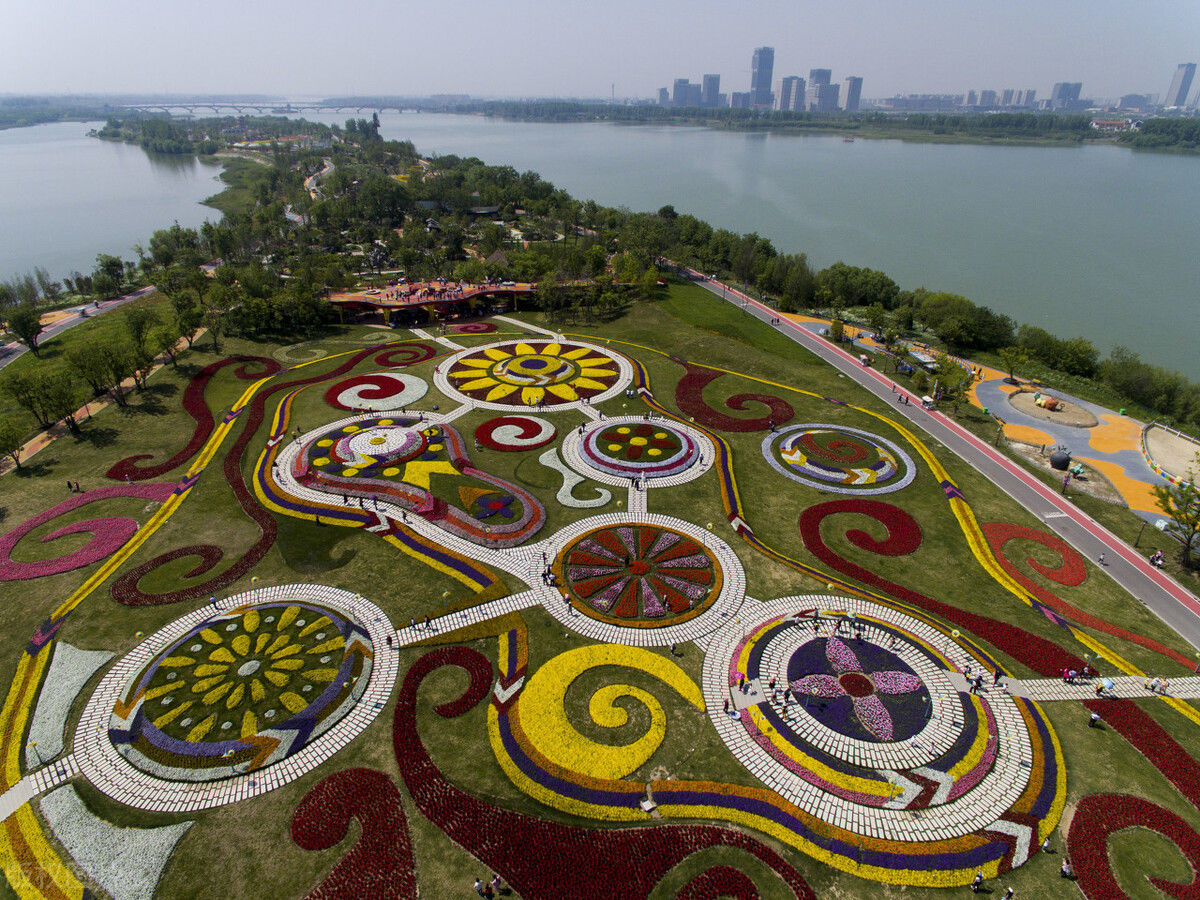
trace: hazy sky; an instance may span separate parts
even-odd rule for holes
[[[751,50],[762,43],[775,46],[775,78],[829,66],[838,80],[851,73],[864,76],[864,97],[889,96],[898,92],[960,92],[970,88],[1034,88],[1045,98],[1053,81],[1083,81],[1086,96],[1108,97],[1130,92],[1165,92],[1176,63],[1200,60],[1200,2],[1196,0],[763,0],[667,0],[507,0],[389,0],[4,0],[0,5],[0,92],[171,92],[271,93],[296,95],[469,93],[480,96],[547,95],[602,96],[615,84],[617,96],[649,96],[678,77],[720,72],[723,90],[748,90]]]

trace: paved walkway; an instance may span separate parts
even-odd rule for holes
[[[875,369],[862,366],[858,358],[784,318],[777,323],[779,330],[892,407],[893,414],[909,420],[969,464],[1045,523],[1046,527],[1065,540],[1086,557],[1096,561],[1103,552],[1109,560],[1103,571],[1193,645],[1200,649],[1200,599],[1150,564],[1140,553],[1080,511],[1077,507],[1010,459],[938,411],[923,409],[918,398]],[[710,281],[697,282],[711,292],[740,307],[766,323],[778,318],[773,309],[735,290]],[[896,404],[900,394],[916,401],[902,406]]]
[[[82,304],[67,311],[69,314],[61,318],[44,328],[38,339],[39,345],[82,322],[117,308],[132,300],[145,296],[157,289],[153,284],[126,295],[102,302],[97,306],[90,304]],[[28,351],[27,347],[17,340],[0,346],[0,370]],[[88,310],[88,316],[81,315],[84,310]]]

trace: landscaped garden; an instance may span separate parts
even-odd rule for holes
[[[1200,709],[1172,696],[1038,700],[1038,688],[1086,666],[1105,677],[1186,677],[1196,663],[1188,644],[1007,495],[867,393],[773,330],[692,286],[677,286],[605,323],[569,326],[520,312],[431,335],[350,326],[304,344],[201,342],[121,407],[110,406],[0,479],[0,584],[9,626],[0,656],[3,788],[32,794],[0,831],[0,865],[19,896],[472,896],[475,878],[525,897],[933,897],[964,890],[980,872],[994,895],[1194,897],[1200,885]]]

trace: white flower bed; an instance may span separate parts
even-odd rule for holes
[[[112,658],[111,652],[82,650],[64,642],[60,642],[56,645],[49,670],[37,699],[29,735],[29,743],[37,742],[36,754],[28,750],[27,755],[35,766],[39,757],[44,760],[55,758],[63,752],[63,732],[71,705],[83,687],[96,671]]]
[[[148,829],[117,827],[97,817],[88,810],[72,786],[65,785],[42,797],[39,802],[44,817],[58,839],[81,869],[116,900],[142,900],[153,895],[163,870],[179,840],[192,825],[191,821],[164,827]]]

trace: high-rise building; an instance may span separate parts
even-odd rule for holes
[[[765,46],[754,49],[752,60],[752,68],[750,92],[752,105],[757,108],[768,108],[772,107],[771,94],[773,71],[774,48]]]
[[[1082,87],[1081,83],[1071,83],[1061,82],[1054,85],[1049,102],[1049,108],[1054,110],[1067,109],[1078,104]]]
[[[1016,93],[1015,89],[1004,89],[1001,93],[999,105],[1005,107],[1013,105],[1014,99]]]
[[[806,83],[804,78],[795,75],[785,77],[782,81],[780,87],[778,108],[782,111],[803,111],[805,107],[805,89]]]
[[[834,111],[838,109],[838,100],[841,86],[837,84],[818,84],[809,84],[807,92],[807,102],[809,111],[824,112]]]
[[[686,78],[678,78],[674,80],[672,95],[672,105],[676,107],[682,107],[687,105],[689,80]]]
[[[1186,102],[1197,67],[1196,63],[1184,63],[1178,65],[1163,103],[1164,107],[1184,107]]]
[[[720,93],[720,74],[705,74],[702,78],[702,86],[701,105],[707,108],[714,108],[718,105],[718,101]]]
[[[687,87],[686,106],[691,107],[700,107],[702,104],[702,85],[698,83],[689,83]]]
[[[671,97],[669,89],[665,87],[661,87],[658,92],[658,104],[661,106],[669,106],[671,101]]]
[[[973,107],[978,105],[978,92],[974,90],[969,90],[966,95],[965,104],[967,106]]]
[[[858,76],[848,76],[844,82],[844,90],[841,100],[841,108],[848,112],[855,112],[859,110],[861,97],[861,92],[863,79]]]
[[[830,85],[832,73],[830,69],[811,69],[809,76],[809,86],[820,85]]]
[[[981,90],[979,94],[979,101],[978,105],[982,107],[996,107],[998,99],[997,92],[993,90]]]
[[[730,95],[730,107],[736,109],[749,109],[752,105],[752,94],[749,92],[732,92]]]

